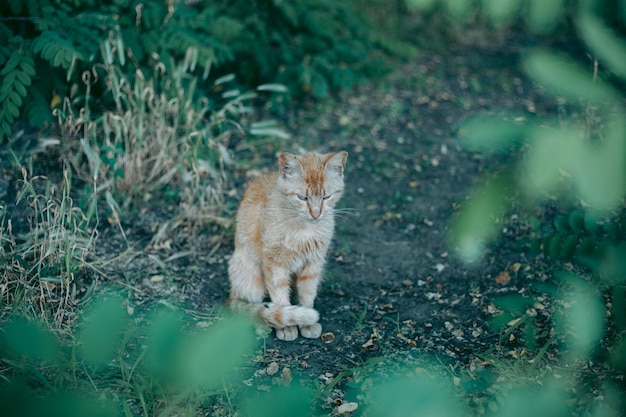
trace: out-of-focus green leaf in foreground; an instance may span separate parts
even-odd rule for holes
[[[546,32],[554,28],[563,12],[564,8],[564,0],[530,0],[528,6],[528,22],[531,29],[537,32]]]
[[[0,352],[3,357],[9,357],[17,361],[23,360],[36,363],[45,362],[49,362],[54,363],[60,359],[60,347],[58,342],[51,332],[44,328],[41,323],[37,323],[30,321],[23,317],[15,316],[3,325],[0,334]]]
[[[413,376],[400,376],[386,381],[382,381],[374,386],[371,392],[371,403],[367,411],[367,416],[404,417],[433,416],[441,417],[466,415],[466,411],[455,395],[450,389],[450,385],[442,383],[433,377],[426,374],[421,374]]]
[[[580,122],[556,127],[538,127],[530,135],[528,152],[522,166],[521,178],[522,186],[532,199],[552,194],[562,190],[567,181],[571,181],[575,187],[578,195],[592,210],[601,214],[613,210],[622,200],[626,191],[626,123],[616,116],[608,121],[604,139],[593,142],[585,139],[585,128]]]
[[[593,349],[596,348],[605,331],[605,308],[604,303],[597,290],[592,284],[569,272],[561,272],[561,280],[564,284],[562,288],[560,297],[562,309],[555,312],[555,323],[558,334],[566,335],[567,351],[571,359],[580,359],[588,357]]]
[[[78,348],[82,358],[90,365],[96,369],[103,366],[112,360],[121,346],[121,341],[123,336],[123,332],[129,324],[127,311],[123,307],[124,298],[117,296],[108,296],[103,299],[96,302],[86,314],[79,331],[78,338],[79,344]]]
[[[521,3],[517,0],[483,0],[483,5],[485,12],[492,21],[497,25],[505,25],[511,22],[515,17]]]
[[[546,381],[544,386],[540,389],[527,386],[521,386],[515,390],[511,390],[507,396],[503,399],[503,404],[496,410],[487,415],[497,417],[524,417],[529,416],[564,417],[572,415],[572,411],[567,404],[565,394],[565,381]]]
[[[256,337],[250,320],[244,317],[236,316],[223,320],[203,331],[186,337],[181,343],[174,367],[175,371],[175,381],[187,390],[195,387],[210,388],[219,387],[237,375],[235,371],[245,360],[245,355],[250,354],[256,343]]]
[[[250,390],[247,397],[242,402],[241,407],[244,415],[248,417],[300,416],[309,416],[311,403],[314,396],[314,392],[301,386],[293,385],[289,387],[277,387],[268,392],[260,392],[257,390]]]
[[[594,79],[592,68],[587,69],[572,61],[553,53],[542,50],[536,50],[528,54],[524,60],[524,67],[529,76],[544,86],[552,93],[576,101],[583,100],[598,103],[615,102],[617,96],[615,92],[610,86],[600,79]]]
[[[501,221],[504,211],[509,179],[505,176],[499,176],[484,183],[474,192],[457,217],[453,219],[450,231],[450,235],[453,245],[462,259],[470,263],[478,261],[482,255],[487,243],[496,237],[499,232]]]
[[[610,29],[598,18],[590,14],[583,14],[579,20],[579,24],[584,40],[598,56],[601,64],[605,65],[614,73],[626,80],[626,46],[623,38],[619,38],[617,34]]]
[[[529,124],[523,117],[509,116],[477,116],[469,119],[462,124],[459,130],[459,136],[461,145],[468,150],[487,153],[510,152],[514,146],[519,145],[524,139],[529,129]]]
[[[62,391],[52,392],[35,397],[33,391],[24,383],[19,382],[8,389],[0,391],[0,404],[2,404],[2,415],[8,416],[31,417],[38,417],[42,416],[51,417],[120,417],[120,413],[113,401],[108,400],[83,393],[79,394]]]

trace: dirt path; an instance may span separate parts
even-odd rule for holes
[[[495,113],[509,111],[530,117],[551,112],[550,104],[517,69],[519,50],[497,51],[464,49],[450,51],[447,56],[425,52],[417,60],[392,76],[385,87],[364,87],[321,109],[298,111],[287,115],[287,124],[294,138],[285,146],[291,150],[310,149],[325,150],[346,149],[350,154],[346,176],[347,190],[342,205],[350,210],[340,218],[328,263],[326,277],[317,302],[325,335],[321,340],[299,339],[291,344],[269,337],[257,362],[259,372],[249,371],[260,383],[271,378],[263,371],[272,361],[302,377],[330,380],[344,368],[362,367],[370,359],[435,352],[443,361],[469,363],[497,342],[497,333],[489,328],[490,304],[495,296],[522,291],[533,282],[543,279],[542,270],[532,266],[519,247],[514,228],[508,230],[503,241],[491,248],[481,264],[471,268],[454,259],[445,234],[454,209],[488,168],[503,161],[491,161],[461,149],[454,134],[463,118],[483,112]],[[217,311],[228,293],[226,262],[232,250],[232,236],[207,233],[195,236],[180,231],[159,247],[147,246],[162,218],[156,210],[145,215],[140,223],[126,226],[136,248],[141,252],[127,267],[126,276],[141,282],[136,303],[153,302],[155,298],[173,299],[200,315]],[[148,257],[148,253],[164,260],[173,250],[192,251],[189,256],[165,262],[170,274],[163,279],[162,268]],[[273,167],[273,154],[264,155],[264,166]],[[100,249],[110,254],[116,250],[112,241]],[[115,230],[100,236],[100,242],[114,238]]]

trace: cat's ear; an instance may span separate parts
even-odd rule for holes
[[[301,173],[302,168],[300,163],[295,155],[288,152],[284,152],[279,155],[278,159],[278,163],[279,171],[284,178],[288,178],[300,173]]]
[[[327,157],[324,168],[326,172],[330,173],[334,173],[340,175],[342,175],[345,168],[345,165],[348,154],[346,151],[340,151],[333,154],[328,154]]]

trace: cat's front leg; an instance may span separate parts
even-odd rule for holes
[[[266,263],[264,270],[266,287],[269,295],[272,302],[278,305],[287,306],[291,305],[290,301],[291,289],[291,281],[289,271],[277,265],[269,265]],[[298,330],[296,326],[287,326],[280,328],[276,328],[276,336],[279,340],[292,341],[298,337]]]
[[[309,262],[303,269],[301,273],[297,275],[296,282],[299,304],[303,306],[313,308],[315,299],[317,295],[318,287],[322,270],[321,264],[317,263]],[[299,326],[300,333],[303,337],[310,338],[318,338],[321,336],[322,328],[318,322],[311,325]]]

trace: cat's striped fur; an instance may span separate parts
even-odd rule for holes
[[[234,310],[245,311],[263,324],[273,327],[278,338],[284,340],[295,340],[299,332],[303,337],[316,338],[321,334],[318,312],[313,308],[327,252],[334,230],[334,206],[341,197],[344,187],[343,174],[348,153],[344,151],[326,154],[309,153],[297,156],[286,152],[278,156],[278,172],[263,176],[249,183],[238,210],[235,237],[235,249],[229,264],[229,275],[231,290],[228,305]],[[291,305],[292,293],[297,296],[297,305]],[[270,301],[264,302],[268,295]]]

